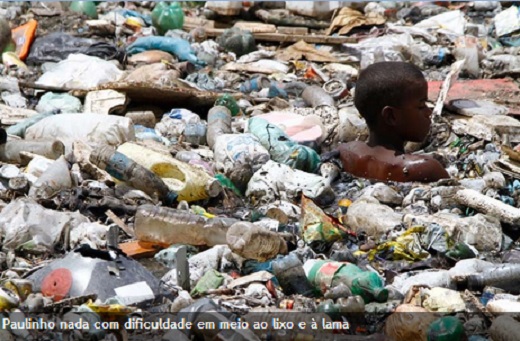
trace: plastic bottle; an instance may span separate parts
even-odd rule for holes
[[[292,168],[302,170],[306,172],[314,172],[318,166],[320,159],[319,155],[315,151],[292,140],[277,126],[270,123],[266,120],[258,117],[249,118],[248,127],[250,133],[256,136],[260,142],[269,152],[273,161],[288,165]]]
[[[206,139],[207,129],[205,124],[201,122],[195,123],[187,123],[183,134],[185,138],[185,142],[195,145],[202,145],[206,144]]]
[[[175,200],[177,196],[175,192],[171,191],[165,183],[154,173],[109,146],[105,146],[93,150],[90,159],[92,163],[105,170],[116,179],[127,182],[131,186],[137,189],[141,190],[149,195],[157,197],[167,205],[171,205]]]
[[[203,158],[198,153],[191,151],[179,151],[175,156],[176,159],[180,161],[188,163],[193,160],[200,160]]]
[[[72,181],[69,169],[69,164],[62,155],[61,157],[48,167],[29,190],[29,196],[47,199],[53,196],[61,190],[71,188],[72,186]]]
[[[40,140],[9,140],[6,144],[0,145],[0,161],[4,162],[21,164],[20,152],[24,151],[43,156],[47,158],[55,160],[65,153],[65,148],[62,142],[57,140],[51,140],[44,139]]]
[[[227,244],[226,234],[230,226],[238,221],[237,220],[228,218],[215,218],[209,219],[199,215],[190,213],[186,211],[163,207],[158,207],[150,205],[143,205],[138,207],[135,217],[135,230],[136,238],[142,241],[155,243],[159,243],[165,245],[179,244],[198,245],[205,245],[210,246]]]
[[[285,240],[281,236],[274,232],[269,231],[253,224],[249,222],[237,222],[231,226],[227,232],[226,239],[229,246],[232,251],[244,258],[257,260],[261,262],[264,262],[275,257],[280,254],[286,254],[288,250]]]
[[[334,106],[335,102],[333,98],[323,89],[317,86],[309,86],[303,90],[302,97],[306,103],[314,108],[322,106]]]
[[[207,122],[208,122],[206,136],[207,143],[210,148],[213,148],[216,142],[218,136],[225,134],[232,134],[231,125],[232,116],[230,110],[224,106],[219,105],[212,108],[208,113]]]
[[[346,285],[350,288],[353,295],[359,295],[364,299],[365,303],[369,303],[373,301],[382,302],[386,302],[388,295],[388,290],[383,287],[383,282],[379,276],[375,273],[370,271],[364,271],[355,265],[350,263],[343,263],[326,260],[308,260],[305,265],[305,269],[309,280],[317,288],[324,293],[331,288],[335,287],[341,283]]]
[[[96,19],[98,18],[97,9],[95,3],[91,1],[75,1],[70,4],[70,10],[87,15],[88,17],[92,19]]]
[[[302,263],[298,257],[293,253],[292,253],[284,257],[277,259],[272,262],[272,266],[273,272],[277,279],[285,295],[300,294],[304,296],[310,297],[314,296],[314,291],[305,274]]]
[[[518,281],[520,281],[520,264],[505,264],[496,267],[496,268],[482,272],[483,273],[468,276],[467,282],[469,290],[481,290],[487,286],[491,286],[506,290],[512,294],[516,294],[520,293],[520,287],[518,287]]]
[[[210,176],[202,169],[180,161],[172,157],[132,143],[125,143],[118,147],[117,151],[125,155],[154,173],[159,176],[170,189],[178,194],[178,201],[185,200],[189,202],[201,200],[216,196],[221,193],[222,188],[220,184],[217,180]]]
[[[165,2],[159,2],[153,10],[151,14],[153,26],[157,28],[159,34],[164,35],[168,30],[181,29],[184,23],[184,13],[181,7],[178,2],[169,3]]]
[[[264,88],[268,88],[271,84],[271,83],[267,77],[263,76],[258,76],[242,83],[240,86],[239,90],[244,93],[256,92]]]
[[[237,103],[235,98],[228,94],[225,94],[221,96],[215,101],[215,106],[223,106],[229,109],[230,112],[232,116],[236,116],[240,114],[240,108]]]
[[[427,341],[454,341],[465,340],[466,336],[463,325],[459,319],[455,317],[451,316],[446,316],[436,320],[432,322],[428,329],[427,334]]]

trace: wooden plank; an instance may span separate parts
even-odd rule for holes
[[[107,210],[105,213],[107,216],[109,218],[119,227],[128,235],[133,238],[135,238],[135,234],[133,230],[129,227],[118,217],[110,210]]]
[[[240,29],[249,31],[253,33],[276,33],[277,29],[275,25],[262,23],[258,22],[238,22],[233,26]]]
[[[302,40],[307,43],[320,44],[332,44],[334,45],[348,43],[356,43],[357,39],[352,37],[319,35],[297,34],[266,33],[252,33],[256,40],[260,41],[286,43],[294,43]],[[209,37],[219,37],[226,29],[206,28],[206,35]],[[183,29],[188,31],[198,26],[193,26],[184,24]]]
[[[277,32],[281,34],[289,34],[302,35],[306,35],[309,33],[309,29],[306,27],[292,27],[282,26],[278,26],[277,28]]]

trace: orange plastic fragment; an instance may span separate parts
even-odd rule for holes
[[[38,23],[35,19],[30,19],[27,23],[12,30],[12,36],[14,41],[16,45],[16,53],[21,60],[25,60],[29,53],[32,43],[35,39]]]

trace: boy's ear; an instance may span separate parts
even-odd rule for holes
[[[382,118],[384,123],[389,126],[396,126],[397,124],[397,119],[398,121],[396,109],[390,106],[385,106],[382,111]]]

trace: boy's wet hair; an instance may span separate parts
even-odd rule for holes
[[[384,107],[389,106],[399,107],[408,94],[411,86],[416,86],[418,82],[424,82],[425,79],[420,69],[412,64],[404,62],[381,62],[370,65],[360,73],[355,89],[354,103],[359,112],[365,119],[369,127],[374,126]]]

